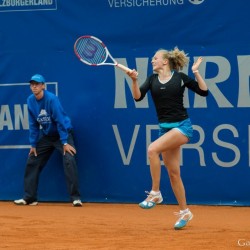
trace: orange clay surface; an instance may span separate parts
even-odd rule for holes
[[[50,249],[57,250],[65,250],[98,249],[102,250],[123,249],[166,249],[177,250],[232,249],[250,249],[250,207],[210,206],[189,206],[194,216],[185,229],[176,231],[173,228],[176,218],[173,213],[179,209],[174,205],[158,205],[154,208],[150,210],[144,210],[135,204],[120,204],[84,203],[82,207],[72,207],[71,203],[41,203],[37,206],[17,206],[10,202],[0,202],[0,249],[23,250],[30,249],[34,250],[39,249],[46,250]]]

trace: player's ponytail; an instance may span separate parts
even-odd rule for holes
[[[178,47],[173,48],[175,49],[169,51],[162,49],[158,50],[163,52],[163,57],[164,59],[168,59],[169,63],[169,66],[171,70],[178,70],[176,71],[182,70],[184,66],[186,66],[189,60],[186,53],[182,50],[179,50]]]
[[[170,56],[173,66],[172,64],[173,69],[178,70],[176,71],[182,70],[184,66],[186,66],[189,60],[186,53],[182,50],[179,50],[178,47],[176,47],[171,51],[170,52]]]

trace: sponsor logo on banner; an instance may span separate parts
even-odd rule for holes
[[[250,144],[250,128],[248,116],[246,115],[250,107],[250,100],[249,81],[250,71],[249,67],[250,63],[250,55],[237,55],[236,59],[237,63],[237,67],[227,58],[219,55],[215,56],[203,56],[204,63],[200,66],[199,71],[203,77],[209,89],[209,96],[211,97],[206,98],[196,95],[192,97],[187,89],[184,94],[184,106],[194,112],[198,109],[203,109],[202,114],[209,113],[205,110],[211,109],[208,102],[208,98],[213,98],[216,103],[216,114],[209,114],[213,120],[217,117],[214,126],[209,125],[210,132],[208,132],[208,127],[198,124],[193,124],[193,128],[196,135],[194,139],[187,144],[182,146],[182,150],[192,150],[197,151],[199,155],[196,159],[201,167],[207,166],[207,161],[213,160],[214,165],[226,168],[237,167],[244,157],[248,157],[248,163],[247,167],[250,167],[250,149],[246,147]],[[113,130],[121,157],[124,165],[130,165],[136,147],[139,143],[141,133],[145,134],[145,141],[146,149],[154,140],[154,138],[158,138],[158,124],[139,124],[137,120],[129,135],[128,127],[121,123],[115,122],[111,125]],[[128,109],[129,105],[127,96],[128,94],[127,88],[129,87],[132,94],[132,80],[126,75],[118,69],[115,69],[116,73],[115,87],[116,91],[114,106],[115,109]],[[138,77],[139,82],[143,83],[147,76],[147,69],[150,58],[136,58],[136,68],[140,73]],[[141,108],[150,109],[150,102],[147,94],[144,99],[140,102],[133,101],[136,109],[138,109],[138,115]],[[225,83],[231,86],[232,82],[235,89],[234,94],[235,100],[233,101],[229,94],[220,84]],[[212,151],[210,154],[204,147],[206,141],[218,148],[218,151]],[[206,75],[211,65],[214,65],[217,70],[210,76]],[[127,66],[126,58],[115,58],[120,63]],[[191,65],[188,65],[181,71],[188,75]],[[232,81],[231,75],[236,71],[238,75],[237,81]],[[231,112],[228,114],[229,109],[238,111],[232,117]],[[229,121],[219,117],[221,115],[229,116]],[[149,159],[145,153],[146,164],[149,165]],[[198,59],[198,56],[194,56],[189,63]],[[180,165],[183,165],[183,156],[181,156]],[[205,116],[201,115],[202,119],[207,119]],[[238,115],[239,123],[235,120]],[[240,244],[245,244],[242,240]]]
[[[197,5],[202,3],[206,0],[189,0],[190,3]]]
[[[194,5],[198,5],[204,2],[206,0],[107,0],[110,8],[122,8],[141,7],[139,8],[148,7],[168,7],[180,5],[184,5],[186,3],[190,3]]]
[[[52,10],[56,10],[57,8],[57,0],[0,0],[0,12],[8,12],[21,11],[25,11]]]

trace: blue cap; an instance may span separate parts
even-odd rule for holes
[[[36,74],[32,76],[30,82],[31,83],[33,81],[40,83],[45,83],[45,80],[43,76],[39,74]]]

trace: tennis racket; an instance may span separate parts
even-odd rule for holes
[[[113,58],[108,49],[103,42],[99,39],[93,36],[85,35],[86,36],[82,36],[77,39],[74,45],[74,51],[76,55],[80,60],[82,62],[88,65],[93,66],[97,66],[108,65],[115,66],[127,73],[132,71],[131,69],[121,64],[120,64]],[[107,62],[110,58],[112,62]]]

